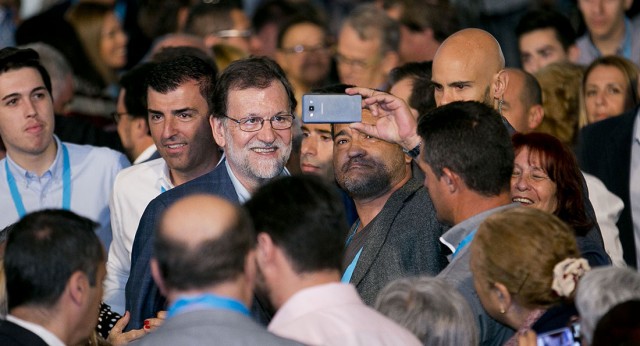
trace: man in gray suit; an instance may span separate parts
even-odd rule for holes
[[[346,242],[346,254],[343,261],[344,273],[341,281],[353,283],[366,304],[373,305],[379,291],[389,282],[397,278],[421,274],[436,275],[445,267],[447,262],[438,240],[444,229],[436,218],[435,210],[427,192],[422,187],[421,181],[412,177],[411,165],[412,159],[404,153],[400,146],[364,134],[351,128],[348,124],[335,124],[334,129],[334,169],[337,182],[354,200],[358,216],[357,220],[352,227]],[[362,123],[373,124],[375,120],[368,109],[362,111]]]
[[[181,199],[173,204],[162,214],[154,244],[154,256],[150,261],[153,278],[162,293],[167,297],[169,304],[168,317],[164,324],[155,331],[139,341],[138,345],[193,345],[209,343],[213,340],[222,345],[298,345],[295,342],[272,335],[250,318],[248,308],[252,300],[256,272],[255,241],[252,224],[244,211],[221,197],[196,194]]]

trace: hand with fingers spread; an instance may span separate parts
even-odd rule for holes
[[[369,109],[373,115],[377,120],[375,125],[356,123],[351,124],[350,127],[371,136],[376,137],[389,142],[398,144],[407,150],[415,148],[420,142],[420,138],[416,133],[417,121],[409,106],[401,99],[388,93],[366,88],[355,87],[346,89],[346,93],[351,95],[360,94],[363,98],[363,107]]]
[[[130,318],[130,314],[127,310],[124,315],[118,321],[113,327],[109,333],[107,340],[111,345],[116,346],[125,345],[132,341],[140,338],[147,334],[148,330],[142,329],[133,330],[123,333],[123,330],[129,322]]]

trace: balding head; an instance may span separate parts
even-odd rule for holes
[[[479,29],[465,29],[455,33],[445,40],[437,51],[433,61],[433,68],[432,79],[435,89],[435,97],[437,105],[439,106],[455,101],[480,101],[492,106],[497,105],[497,100],[501,98],[507,83],[507,77],[503,72],[505,61],[499,44],[495,38],[487,32]]]
[[[221,198],[210,195],[193,195],[184,198],[171,205],[162,215],[155,239],[154,256],[162,283],[158,285],[165,291],[175,292],[200,289],[210,287],[234,280],[244,273],[246,257],[254,247],[255,241],[252,225],[249,218],[242,209]]]
[[[509,88],[504,92],[503,99],[502,114],[514,128],[517,132],[526,133],[532,132],[542,121],[544,115],[544,111],[542,105],[541,87],[535,77],[524,70],[513,68],[506,68],[509,80]]]

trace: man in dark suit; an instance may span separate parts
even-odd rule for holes
[[[400,146],[371,137],[351,128],[348,124],[335,124],[334,129],[334,169],[337,182],[354,200],[358,216],[357,220],[352,227],[346,242],[346,253],[343,264],[345,270],[341,281],[353,283],[366,304],[373,305],[379,291],[389,282],[397,278],[422,274],[433,276],[439,273],[447,264],[446,258],[441,252],[441,247],[438,240],[445,228],[437,221],[434,207],[428,194],[420,181],[412,177],[411,164],[413,159],[405,154]],[[369,110],[362,110],[362,123],[372,124],[376,121]]]
[[[97,223],[68,211],[60,210],[43,210],[25,216],[12,228],[8,238],[4,260],[8,306],[9,314],[5,321],[0,321],[0,344],[8,346],[17,345],[33,346],[46,345],[78,345],[87,339],[97,324],[100,302],[102,295],[102,284],[105,274],[105,255],[100,241],[94,231]]]
[[[619,116],[607,119],[585,127],[581,132],[579,137],[578,158],[581,168],[586,172],[598,177],[605,185],[607,189],[623,200],[624,208],[617,222],[622,246],[624,259],[629,266],[638,268],[638,247],[637,238],[640,233],[640,217],[637,213],[640,202],[640,133],[638,121],[638,107]]]
[[[298,345],[295,342],[272,335],[250,318],[249,306],[252,300],[256,273],[255,245],[256,241],[252,224],[244,211],[224,198],[208,195],[191,195],[174,203],[162,214],[154,243],[154,254],[150,264],[153,278],[170,303],[166,322],[156,330],[139,341],[139,345],[188,345],[209,344],[212,340],[221,345]]]
[[[215,141],[225,151],[225,157],[213,171],[166,192],[154,199],[145,210],[136,233],[132,251],[130,276],[126,286],[126,308],[132,313],[128,329],[137,329],[141,327],[145,318],[153,317],[156,312],[165,308],[165,302],[151,278],[149,263],[152,253],[153,234],[160,214],[179,198],[196,193],[214,194],[236,203],[244,203],[259,186],[274,177],[288,173],[284,168],[291,150],[291,129],[296,102],[292,89],[281,68],[267,57],[242,59],[229,65],[219,78],[214,91],[213,112],[210,121]]]

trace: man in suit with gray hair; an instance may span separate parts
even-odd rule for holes
[[[192,195],[177,201],[162,214],[154,243],[154,255],[151,261],[152,275],[160,290],[168,299],[169,307],[167,320],[157,331],[140,340],[140,345],[203,344],[215,339],[218,343],[226,345],[254,344],[267,345],[296,345],[295,342],[274,336],[251,319],[248,307],[251,303],[256,272],[255,251],[255,240],[252,223],[244,211],[223,198],[210,195]]]

